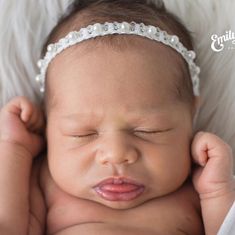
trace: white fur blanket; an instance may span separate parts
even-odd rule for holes
[[[195,130],[204,130],[212,132],[218,135],[231,145],[235,154],[235,50],[229,49],[233,44],[231,40],[225,43],[225,48],[220,52],[216,52],[211,49],[211,35],[216,34],[220,36],[230,30],[235,33],[235,22],[234,18],[235,8],[235,1],[231,0],[221,1],[223,0],[183,0],[179,1],[171,0],[165,0],[166,7],[171,11],[180,17],[193,34],[195,49],[199,58],[197,62],[201,67],[201,105],[195,125]],[[18,1],[12,0],[0,0],[0,106],[7,102],[10,98],[16,95],[26,95],[35,101],[39,101],[38,87],[34,79],[37,69],[36,63],[40,56],[40,51],[43,43],[49,32],[56,23],[58,19],[68,4],[72,0],[22,0]]]

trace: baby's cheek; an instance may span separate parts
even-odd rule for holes
[[[52,178],[59,187],[65,191],[69,191],[72,186],[71,183],[72,181],[69,179],[73,177],[73,169],[71,169],[71,162],[62,157],[61,155],[57,153],[56,155],[48,155],[48,160],[49,170]]]
[[[175,164],[176,175],[177,175],[180,182],[183,183],[188,177],[190,173],[191,169],[191,159],[190,155],[186,155],[185,157],[179,160],[177,164]]]
[[[53,152],[53,155],[48,155],[49,170],[51,174],[51,176],[53,180],[57,185],[60,189],[69,194],[78,197],[86,197],[87,189],[87,183],[84,179],[84,175],[89,175],[89,173],[85,168],[83,163],[80,159],[79,153],[75,154],[78,151],[73,151],[65,152],[67,151],[61,152],[63,151],[59,152]]]
[[[178,189],[185,181],[188,177],[190,173],[191,167],[191,163],[190,156],[184,155],[186,156],[184,156],[173,158],[167,163],[165,164],[167,165],[165,169],[168,169],[165,171],[164,178],[165,184],[166,186],[165,190],[171,192],[169,191],[174,191]]]

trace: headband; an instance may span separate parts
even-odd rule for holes
[[[44,93],[45,87],[45,82],[46,72],[50,62],[60,53],[67,48],[74,45],[86,40],[100,36],[110,35],[115,34],[119,34],[138,35],[155,41],[160,42],[172,48],[182,55],[188,65],[189,70],[193,86],[193,91],[195,96],[199,96],[199,78],[200,68],[193,62],[196,56],[195,52],[191,50],[187,50],[176,35],[170,35],[166,32],[157,27],[151,25],[147,26],[141,22],[140,24],[133,22],[129,23],[125,22],[120,23],[116,22],[110,23],[107,22],[103,24],[96,23],[85,28],[82,28],[78,31],[73,31],[68,34],[57,42],[53,44],[49,44],[47,47],[47,51],[43,59],[38,61],[38,66],[41,72],[36,76],[36,80],[40,86],[40,92]]]

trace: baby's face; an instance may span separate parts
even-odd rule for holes
[[[168,194],[179,188],[188,176],[190,169],[190,144],[192,132],[192,115],[188,106],[177,98],[177,90],[174,79],[178,79],[181,75],[176,53],[166,47],[142,38],[135,38],[144,44],[145,48],[131,48],[118,51],[103,45],[88,51],[82,44],[66,50],[54,60],[49,69],[48,76],[50,88],[51,104],[48,114],[48,124],[47,128],[49,169],[54,180],[65,192],[80,198],[92,200],[116,209],[127,209],[141,204],[148,200]]]

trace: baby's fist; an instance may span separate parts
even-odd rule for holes
[[[193,183],[196,190],[199,194],[201,198],[207,198],[220,196],[227,193],[232,190],[234,186],[233,179],[233,161],[232,150],[230,146],[217,136],[213,134],[205,132],[198,132],[195,136],[193,140],[191,149],[192,155],[194,162],[198,165],[193,173]]]
[[[8,103],[3,107],[0,113],[0,142],[6,142],[22,147],[30,153],[34,157],[42,150],[44,141],[42,137],[42,133],[44,132],[44,125],[45,125],[43,113],[42,113],[41,109],[32,103],[25,97],[15,97]]]

